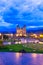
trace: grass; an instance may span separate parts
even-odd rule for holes
[[[16,44],[12,45],[0,46],[0,51],[8,51],[19,52],[21,50],[22,50],[23,47],[22,44]]]
[[[16,44],[3,46],[0,46],[0,53],[1,51],[4,52],[18,52],[22,50],[25,50],[26,52],[33,53],[43,53],[43,44],[38,44],[32,43],[29,43],[25,44]]]
[[[43,53],[43,44],[37,44],[33,43],[31,44],[30,42],[29,44],[25,44],[23,45],[27,47],[24,49],[28,52],[40,53]]]

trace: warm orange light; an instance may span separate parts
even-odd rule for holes
[[[32,56],[34,58],[38,57],[37,56],[37,54],[33,53]]]
[[[16,58],[18,59],[20,55],[18,54],[20,53],[16,53]]]
[[[15,44],[18,44],[18,42],[15,42]]]
[[[36,34],[32,34],[36,37],[38,36]]]
[[[25,33],[24,36],[27,36]]]
[[[20,35],[16,34],[17,37]]]
[[[31,36],[37,38],[37,35],[36,34],[32,34]]]
[[[35,38],[37,38],[37,35],[35,35]]]
[[[20,33],[20,30],[17,30],[17,33]]]
[[[43,34],[40,34],[40,37],[43,38]]]
[[[39,44],[43,44],[43,42],[39,42]]]
[[[16,53],[16,58],[19,59],[19,57],[23,54],[21,53]]]
[[[22,34],[19,35],[22,36]]]
[[[0,35],[1,37],[1,32]]]
[[[21,44],[21,41],[19,41],[19,44]]]

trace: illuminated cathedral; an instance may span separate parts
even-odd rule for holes
[[[19,36],[22,37],[22,36],[26,37],[27,36],[26,31],[26,26],[25,25],[21,28],[20,29],[19,25],[17,25],[16,30],[16,36],[19,37]]]

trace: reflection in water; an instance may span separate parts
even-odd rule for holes
[[[43,54],[40,54],[40,56],[43,56]]]
[[[17,53],[5,52],[0,52],[0,65],[43,65],[43,54],[39,54],[31,53]]]
[[[20,58],[22,55],[22,53],[14,53],[15,58],[14,61],[16,61],[16,65],[21,65],[21,61],[20,63],[21,58]]]
[[[0,65],[4,65],[3,61],[0,55]]]
[[[15,53],[16,55],[16,57],[18,60],[21,55],[22,57],[22,53]]]
[[[32,56],[33,58],[37,58],[37,54],[35,53],[33,53]]]

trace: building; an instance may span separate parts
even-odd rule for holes
[[[0,39],[4,40],[3,39],[3,34],[0,33]]]
[[[20,28],[19,25],[17,25],[16,30],[16,36],[18,37],[22,37],[22,36],[26,37],[27,36],[26,31],[26,26],[24,24],[23,28]]]
[[[19,27],[19,25],[17,25],[16,29],[16,33],[15,34],[11,33],[3,33],[5,34],[1,33],[0,34],[0,39],[7,39],[8,37],[8,39],[12,38],[21,37],[26,37],[27,36],[26,31],[26,26],[24,24],[23,28]]]
[[[13,38],[13,34],[11,33],[3,33],[5,34],[1,33],[0,34],[0,39],[4,40],[2,39],[8,39]]]

